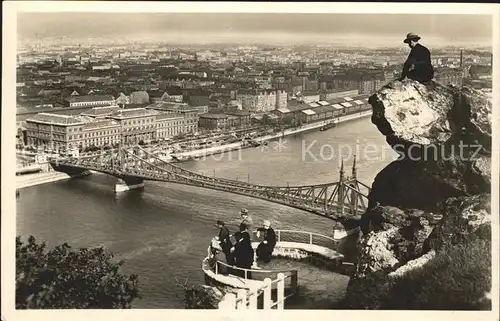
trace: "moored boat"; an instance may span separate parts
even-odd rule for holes
[[[320,131],[325,131],[331,128],[332,128],[336,127],[337,123],[336,121],[332,121],[326,124],[321,127],[320,126]]]

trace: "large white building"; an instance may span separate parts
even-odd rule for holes
[[[74,95],[76,96],[70,96],[65,99],[65,104],[70,107],[90,107],[111,106],[116,105],[115,99],[110,95],[86,95],[80,96]]]
[[[245,110],[258,113],[262,112],[266,112],[274,110],[278,108],[286,107],[288,94],[284,90],[266,89],[243,89],[238,91],[237,96],[237,100],[241,105],[243,110]]]

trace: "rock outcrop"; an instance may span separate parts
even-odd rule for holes
[[[462,244],[471,238],[478,237],[487,238],[490,232],[491,166],[492,131],[491,116],[492,105],[488,99],[478,91],[467,88],[447,87],[433,82],[426,85],[410,80],[391,82],[369,98],[373,111],[372,122],[386,138],[387,143],[401,156],[387,166],[375,177],[369,197],[369,206],[361,220],[362,237],[359,244],[355,278],[362,278],[374,272],[379,272],[400,276],[430,260],[445,245]]]

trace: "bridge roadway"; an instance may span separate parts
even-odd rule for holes
[[[181,168],[165,161],[139,146],[121,148],[104,151],[97,155],[90,155],[74,158],[53,159],[49,162],[55,170],[67,173],[71,175],[78,174],[88,170],[104,173],[119,178],[116,188],[116,192],[144,187],[144,180],[158,181],[188,185],[212,189],[261,199],[293,207],[326,217],[334,219],[357,217],[365,211],[367,206],[367,200],[370,188],[356,179],[356,169],[353,163],[352,177],[344,177],[343,163],[341,168],[339,181],[325,184],[298,186],[269,186],[252,184],[240,181],[206,176]]]

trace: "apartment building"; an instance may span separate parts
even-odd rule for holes
[[[198,129],[198,115],[200,112],[200,110],[203,111],[207,110],[207,105],[200,109],[200,106],[196,107],[191,107],[186,104],[167,103],[163,102],[160,102],[146,106],[146,109],[151,110],[157,111],[161,114],[173,114],[182,117],[183,120],[181,133],[196,132]]]
[[[444,85],[448,85],[452,84],[458,86],[462,86],[463,82],[463,72],[461,69],[449,68],[441,68],[437,70],[436,71],[435,76],[435,80],[440,83]]]
[[[81,132],[73,136],[72,146],[78,146],[78,148],[84,148],[92,146],[100,147],[105,146],[111,146],[119,144],[121,139],[121,134],[120,127],[119,123],[114,120],[110,119],[104,119],[100,118],[95,120],[89,121],[84,124]]]
[[[281,108],[286,105],[288,95],[285,90],[265,89],[242,89],[237,91],[237,98],[238,102],[242,104],[242,109],[258,113],[271,111],[277,108]]]
[[[110,146],[120,142],[120,126],[116,121],[108,119],[94,119],[87,117],[73,116],[45,113],[40,113],[26,120],[26,128],[27,144],[30,146],[46,148],[60,152],[68,152],[76,148],[83,148],[91,146]]]
[[[185,120],[183,115],[174,113],[161,113],[156,116],[156,134],[155,138],[158,140],[162,140],[177,136],[186,132]]]
[[[86,123],[81,119],[73,116],[45,113],[40,113],[30,118],[26,119],[26,133],[28,146],[40,147],[62,152],[68,151],[70,143],[73,141],[74,136],[83,131],[83,125]]]
[[[201,114],[199,117],[199,127],[202,128],[211,130],[218,129],[223,129],[228,128],[229,124],[229,115],[223,114],[212,113],[208,113],[206,114]]]
[[[147,142],[153,140],[156,135],[156,116],[159,112],[143,108],[133,108],[129,109],[121,109],[106,117],[115,120],[119,125],[123,142],[132,144],[142,142],[140,141]]]

